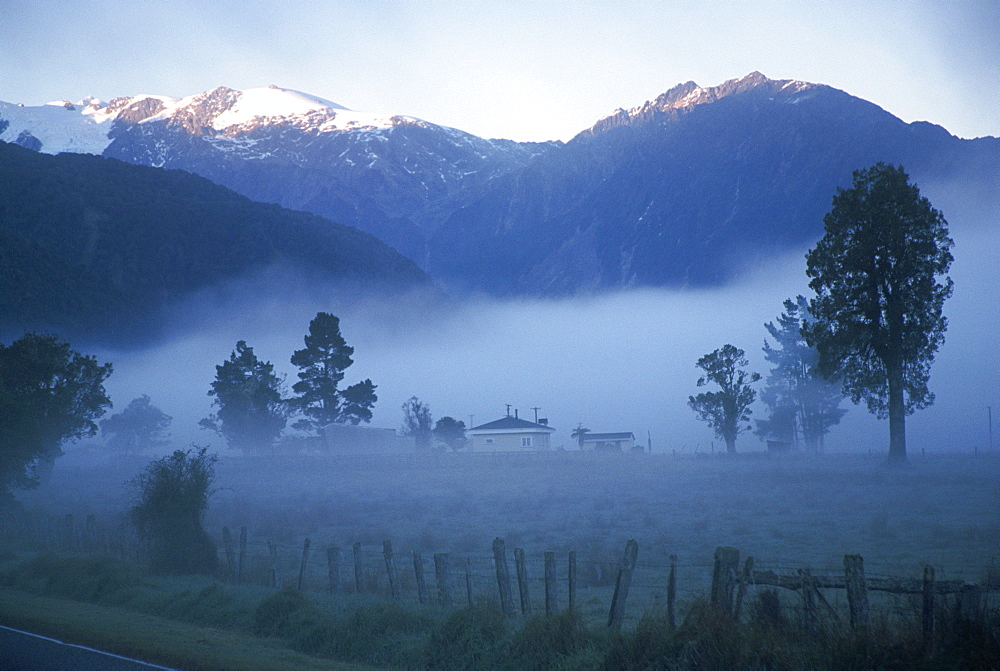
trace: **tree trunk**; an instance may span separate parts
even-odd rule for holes
[[[905,438],[905,409],[903,397],[903,373],[900,366],[892,366],[888,372],[888,399],[890,443],[889,448],[889,462],[897,464],[903,463],[907,461]]]

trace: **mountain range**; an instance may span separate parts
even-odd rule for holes
[[[315,96],[276,87],[238,91],[222,88],[181,99],[150,95],[29,107],[0,102],[0,139],[46,153],[85,152],[146,166],[184,169],[256,200],[312,213],[369,232],[411,259],[450,291],[511,295],[565,295],[640,286],[702,286],[723,284],[745,269],[783,252],[805,249],[822,235],[822,218],[837,187],[849,186],[852,171],[880,161],[903,165],[918,184],[957,184],[972,197],[993,206],[1000,191],[1000,139],[961,140],[931,122],[906,123],[875,105],[828,86],[790,80],[772,80],[757,72],[710,88],[688,81],[637,107],[617,110],[567,142],[527,143],[484,138],[403,115],[359,113]]]

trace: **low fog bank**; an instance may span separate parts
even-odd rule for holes
[[[706,290],[629,290],[592,297],[551,300],[476,300],[450,306],[421,293],[362,299],[343,288],[291,281],[281,274],[263,275],[247,287],[202,296],[179,309],[173,335],[159,346],[138,351],[101,351],[97,357],[115,363],[115,372],[106,385],[118,411],[142,393],[172,417],[173,448],[195,443],[225,449],[221,437],[198,429],[197,421],[212,412],[208,389],[218,366],[231,354],[237,340],[246,340],[260,359],[273,362],[289,388],[297,379],[289,358],[301,346],[310,321],[320,309],[339,315],[344,338],[355,348],[354,365],[346,371],[344,386],[369,377],[379,387],[372,426],[400,428],[403,402],[414,394],[429,405],[435,419],[449,415],[475,426],[504,416],[508,403],[525,419],[534,419],[533,406],[557,429],[552,445],[574,449],[570,431],[580,423],[594,432],[632,431],[643,445],[649,436],[654,452],[703,453],[723,446],[685,404],[689,395],[697,393],[695,360],[727,342],[746,350],[753,371],[767,372],[761,349],[766,333],[762,325],[780,315],[783,299],[809,292],[802,249],[759,268],[725,288]],[[950,323],[945,343],[932,369],[931,388],[937,395],[937,404],[908,418],[909,451],[970,451],[987,447],[987,405],[994,405],[1000,426],[1000,336],[995,323],[1000,310],[1000,256],[996,218],[987,221],[962,211],[946,212],[955,242],[954,295],[945,306]],[[849,413],[826,439],[829,451],[887,451],[888,425],[845,400]],[[736,448],[746,451],[764,449],[755,435],[743,434]],[[758,402],[753,417],[762,418],[766,409]]]

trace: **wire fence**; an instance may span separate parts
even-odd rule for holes
[[[342,545],[314,545],[306,538],[299,545],[249,537],[246,526],[233,530],[225,528],[219,545],[219,579],[237,583],[296,588],[305,591],[371,595],[410,604],[434,603],[454,607],[482,603],[505,609],[503,580],[515,614],[527,615],[562,610],[572,604],[590,624],[615,620],[615,603],[621,605],[618,625],[633,626],[643,614],[669,613],[670,621],[697,601],[723,602],[723,607],[738,617],[755,617],[752,601],[764,590],[781,590],[780,606],[784,617],[806,623],[823,620],[855,626],[858,595],[852,597],[850,568],[829,566],[817,571],[805,564],[785,560],[756,562],[751,557],[741,566],[733,561],[720,568],[720,550],[740,554],[733,548],[717,550],[714,561],[694,560],[649,553],[618,559],[508,547],[498,538],[491,551],[429,553],[406,547],[394,547],[391,542]],[[927,608],[941,607],[943,599],[953,599],[955,608],[973,619],[997,610],[996,593],[1000,591],[1000,571],[991,570],[981,583],[934,579],[946,575],[943,567],[925,566],[922,576],[868,570],[861,578],[864,592],[864,615],[868,622],[914,621],[926,616]],[[70,514],[39,519],[2,520],[0,530],[4,538],[26,540],[39,550],[99,553],[139,562],[149,561],[149,547],[124,518],[101,523],[91,514],[81,522]]]

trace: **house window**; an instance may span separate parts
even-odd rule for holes
[[[490,445],[494,444],[494,439],[492,438],[485,438],[484,442],[486,445]]]
[[[528,436],[529,437],[521,437],[521,447],[528,448],[532,447],[532,437]]]

